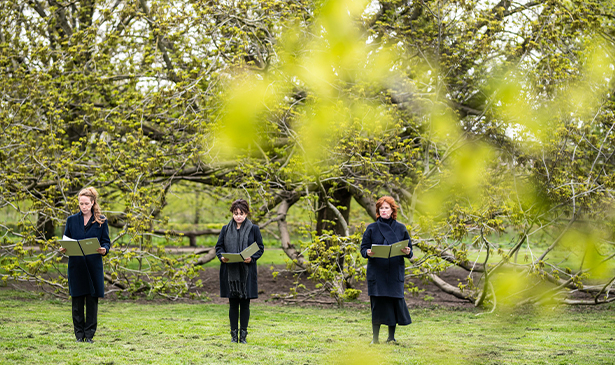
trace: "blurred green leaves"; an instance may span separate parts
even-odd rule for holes
[[[607,279],[612,275],[615,268],[612,262],[603,262],[608,256],[608,245],[604,245],[604,233],[588,225],[583,226],[577,226],[565,233],[558,251],[562,253],[564,252],[570,255],[566,261],[565,265],[576,272],[582,273],[587,272],[591,278],[600,280]]]
[[[338,1],[326,1],[316,13],[316,18],[309,28],[291,24],[281,35],[276,51],[279,56],[278,62],[264,74],[247,71],[246,81],[234,82],[226,91],[222,117],[220,121],[221,144],[233,148],[238,148],[254,141],[258,143],[259,124],[273,123],[271,114],[276,107],[284,109],[289,101],[281,93],[277,94],[273,89],[289,92],[304,88],[308,94],[290,106],[294,109],[286,122],[276,128],[290,128],[295,131],[291,136],[298,147],[297,156],[307,162],[306,170],[311,174],[323,169],[316,167],[333,156],[339,140],[363,131],[370,136],[381,134],[385,125],[392,125],[393,116],[381,103],[370,94],[384,86],[394,74],[391,70],[393,57],[391,51],[385,48],[368,45],[365,35],[361,33],[357,22],[366,5],[364,1]]]
[[[500,78],[493,79],[487,89],[494,91],[492,102],[499,116],[507,123],[510,134],[522,141],[529,142],[535,141],[541,144],[549,144],[558,143],[553,138],[555,129],[571,121],[580,126],[592,122],[598,112],[608,90],[608,83],[615,75],[615,60],[612,56],[614,48],[599,38],[585,39],[587,48],[579,71],[579,76],[557,86],[556,92],[551,95],[545,95],[532,87],[531,77],[526,70],[512,68]]]
[[[361,343],[353,343],[339,350],[333,358],[329,360],[332,364],[341,365],[362,365],[381,364],[385,360],[382,352],[377,349],[378,346],[384,346],[382,345],[376,345],[372,346]]]
[[[275,83],[269,82],[256,74],[248,73],[242,77],[238,77],[233,80],[233,84],[227,92],[228,96],[223,107],[223,114],[220,120],[218,128],[220,133],[216,142],[227,158],[231,158],[235,153],[244,152],[251,146],[262,143],[263,121],[270,107],[277,102],[278,95]]]

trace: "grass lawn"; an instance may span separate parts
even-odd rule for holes
[[[260,266],[283,265],[287,263],[290,259],[282,249],[266,248],[263,254],[259,260],[257,260],[257,265]],[[207,267],[220,267],[220,262],[216,257],[212,261],[202,266]]]
[[[396,336],[399,344],[370,346],[371,334],[370,315],[368,309],[322,309],[310,307],[253,305],[247,345],[231,344],[228,326],[228,306],[202,303],[126,302],[102,300],[99,309],[99,327],[94,344],[74,343],[69,301],[42,299],[34,295],[5,289],[0,291],[0,364],[214,364],[233,363],[254,364],[503,364],[613,364],[615,357],[615,306],[597,308],[526,311],[513,315],[504,313],[477,315],[478,310],[457,310],[437,308],[410,310],[414,323],[410,326],[398,328]],[[386,328],[381,329],[381,337],[386,337]]]

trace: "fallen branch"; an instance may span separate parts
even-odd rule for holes
[[[109,283],[123,290],[127,290],[127,286],[113,279],[110,274],[105,273],[104,275],[104,279]]]
[[[473,303],[475,302],[474,298],[473,298],[468,294],[463,293],[459,288],[449,284],[437,275],[432,273],[427,273],[428,276],[433,282],[437,287],[448,294],[452,295],[460,299],[466,300]]]

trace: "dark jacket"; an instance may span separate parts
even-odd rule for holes
[[[248,246],[254,242],[256,242],[259,248],[259,250],[255,254],[251,256],[252,260],[249,264],[241,263],[232,263],[226,264],[221,261],[219,278],[220,280],[220,297],[229,298],[229,291],[227,267],[229,265],[248,265],[248,281],[246,286],[248,299],[253,299],[258,298],[257,269],[257,265],[256,261],[261,257],[264,252],[264,247],[259,227],[255,223],[248,235]],[[215,248],[218,259],[222,258],[224,251],[224,239],[226,232],[227,224],[222,229]]]
[[[69,257],[68,264],[68,270],[69,292],[71,296],[76,297],[89,294],[95,297],[104,297],[104,279],[102,255],[98,254],[92,254],[84,257],[74,256]],[[102,225],[94,221],[93,215],[84,227],[82,211],[68,217],[66,224],[64,235],[77,240],[88,238],[97,238],[102,246],[109,252],[110,248],[109,228],[106,219]]]
[[[367,250],[371,248],[372,244],[389,245],[403,240],[410,239],[409,234],[405,226],[394,220],[390,226],[394,232],[396,241],[390,242],[386,239],[378,226],[377,222],[368,225],[363,235],[361,247],[361,254],[364,258],[368,258],[367,272],[368,296],[383,296],[399,298],[404,298],[404,290],[405,266],[404,257],[411,258],[413,254],[412,250],[408,256],[397,256],[389,259],[379,258],[371,258],[367,256]],[[381,217],[378,221],[384,222]]]

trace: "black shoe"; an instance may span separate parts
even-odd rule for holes
[[[395,345],[399,344],[397,342],[394,338],[388,338],[386,341],[386,343],[395,344]]]
[[[238,329],[233,329],[235,330],[231,330],[232,343],[238,343]]]
[[[87,339],[83,340],[83,342],[90,343],[94,343],[93,339],[91,338],[85,338]]]
[[[82,338],[76,338],[76,342],[82,342],[85,340]]]
[[[248,333],[247,330],[248,329],[241,329],[240,332],[240,338],[239,342],[243,344],[247,344],[246,338]]]

